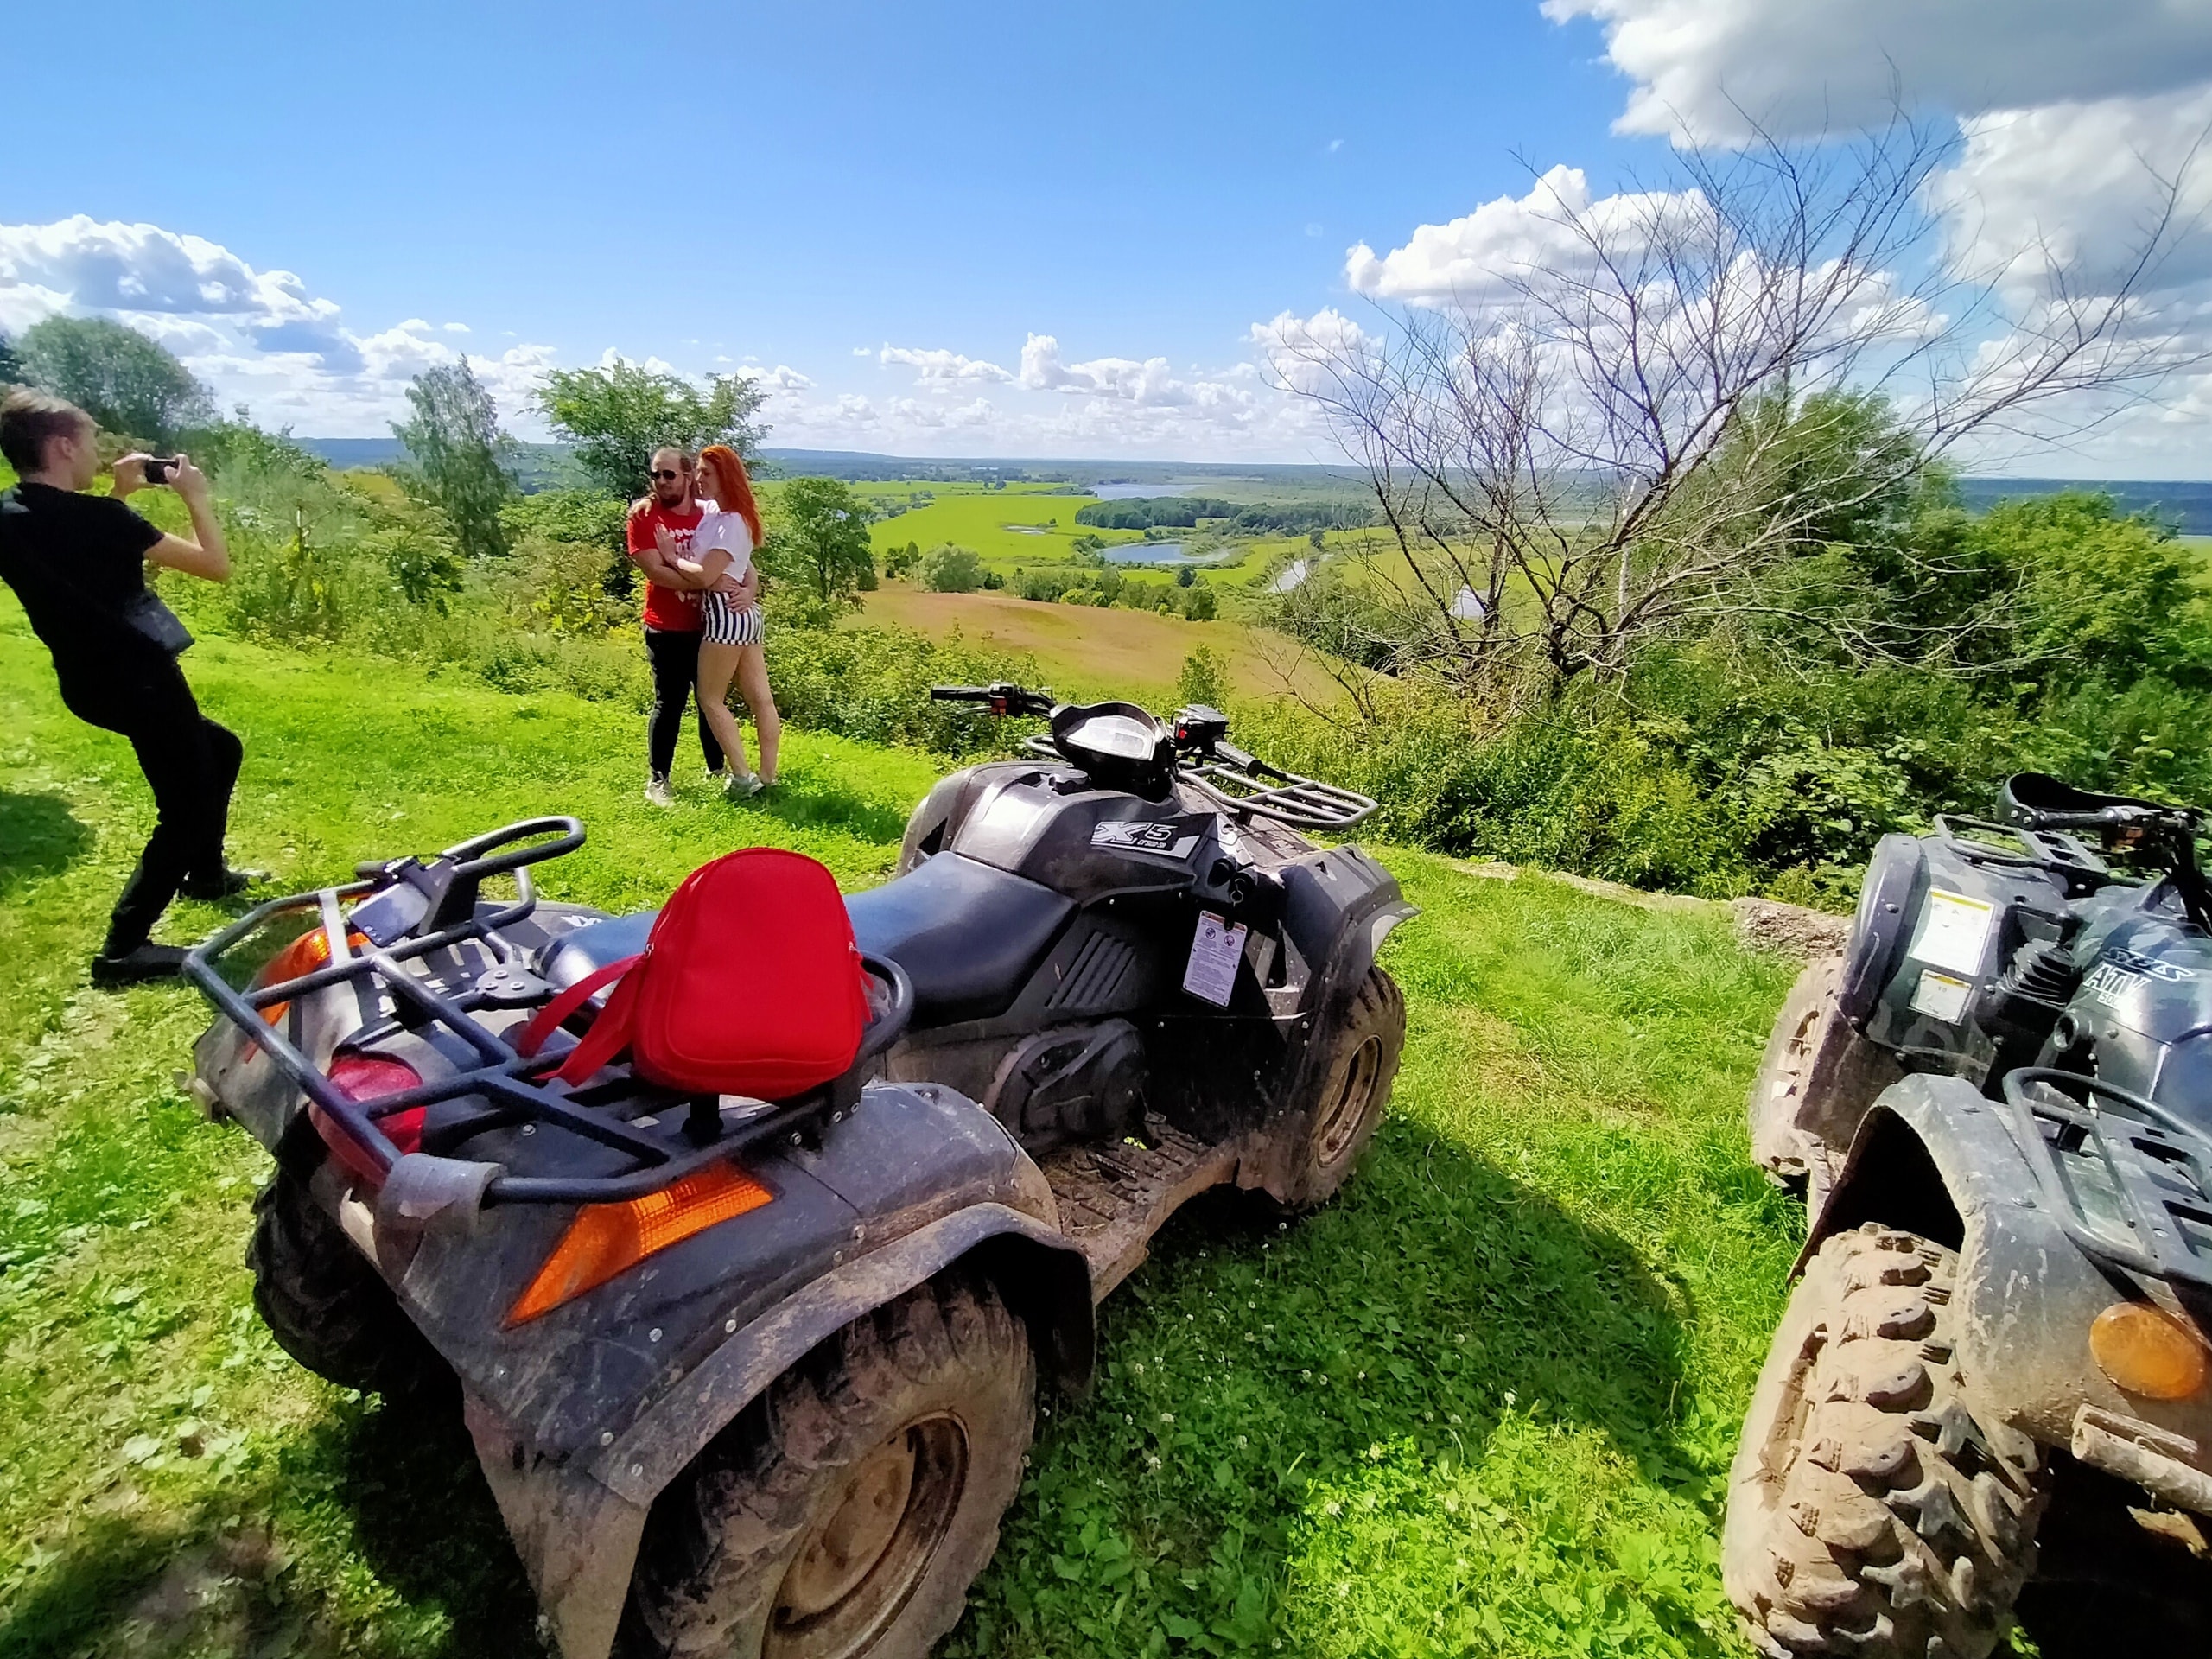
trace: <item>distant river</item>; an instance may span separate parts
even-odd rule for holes
[[[1090,493],[1103,500],[1163,498],[1188,495],[1192,493],[1190,489],[1166,486],[1135,484],[1109,484],[1092,486]]]

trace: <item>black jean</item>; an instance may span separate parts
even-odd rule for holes
[[[155,798],[158,822],[113,910],[103,955],[123,956],[143,944],[186,879],[217,880],[225,868],[224,846],[230,802],[243,758],[243,746],[235,734],[202,715],[182,674],[173,660],[163,660],[120,678],[64,689],[64,702],[82,720],[128,738]]]
[[[648,627],[644,632],[654,687],[654,698],[649,720],[649,766],[653,777],[666,777],[672,766],[687,699],[696,700],[698,656],[703,634],[699,632],[675,632]],[[698,728],[705,765],[709,772],[723,770],[724,753],[701,712]]]

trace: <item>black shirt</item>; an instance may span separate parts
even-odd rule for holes
[[[41,483],[22,483],[0,499],[0,575],[18,596],[35,631],[51,652],[65,696],[74,688],[137,665],[152,666],[163,654],[123,619],[123,607],[145,590],[144,558],[164,533],[120,500],[61,490]]]

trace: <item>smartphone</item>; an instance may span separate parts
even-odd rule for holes
[[[165,485],[175,466],[175,459],[149,458],[143,463],[143,473],[145,482],[149,486]]]

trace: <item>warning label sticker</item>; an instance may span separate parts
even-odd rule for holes
[[[1227,925],[1224,918],[1211,912],[1200,912],[1182,987],[1188,993],[1221,1007],[1230,1002],[1248,931],[1244,925]]]
[[[1957,975],[1977,976],[1980,973],[1994,914],[1993,906],[1988,902],[1941,889],[1931,889],[1909,954],[1916,960]]]
[[[1967,982],[1931,970],[1922,972],[1910,1004],[1912,1009],[1948,1024],[1955,1024],[1963,1014],[1972,987]]]

